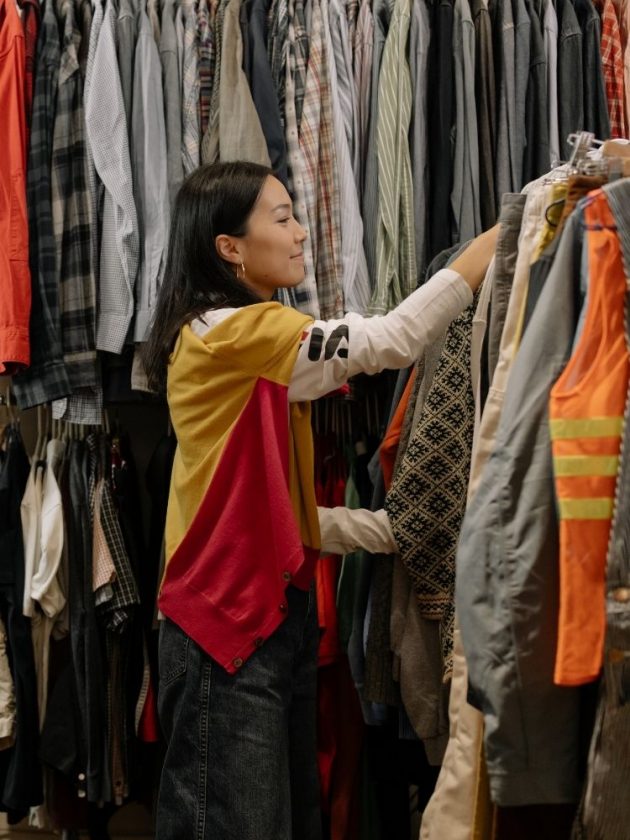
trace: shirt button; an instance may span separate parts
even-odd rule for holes
[[[292,579],[292,574],[288,571],[284,571],[282,575],[283,579],[288,582],[289,581]]]
[[[240,658],[235,658],[232,662],[233,666],[238,669],[239,668],[243,665],[243,660],[239,657]]]
[[[258,637],[254,640],[254,644],[256,648],[260,648],[263,644],[264,642],[264,638],[262,637]]]
[[[286,613],[288,608],[286,603],[282,603],[281,605],[280,603],[279,609],[281,612]]]

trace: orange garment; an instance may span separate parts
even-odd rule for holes
[[[407,384],[380,446],[379,455],[386,491],[390,490],[404,419],[416,376],[416,368],[414,367],[408,380]]]
[[[579,685],[596,679],[602,666],[605,629],[605,568],[617,476],[629,367],[624,325],[626,282],[619,240],[614,228],[615,222],[603,190],[597,190],[585,208],[586,244],[588,251],[589,284],[587,310],[584,328],[572,357],[551,392],[549,409],[555,482],[560,521],[560,603],[557,652],[554,678],[557,685]]]
[[[0,115],[0,147],[2,155],[0,172],[0,373],[11,373],[30,363],[29,340],[29,325],[31,290],[28,256],[28,227],[26,203],[26,120],[24,96],[25,82],[25,48],[23,28],[14,0],[0,0]]]

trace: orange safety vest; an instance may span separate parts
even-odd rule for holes
[[[592,193],[585,210],[589,279],[587,311],[583,331],[572,357],[551,391],[549,409],[554,474],[560,523],[560,608],[554,682],[559,685],[580,685],[596,679],[602,666],[605,630],[605,582],[606,560],[615,495],[629,368],[624,322],[626,283],[619,240],[615,230],[615,222],[603,190]]]

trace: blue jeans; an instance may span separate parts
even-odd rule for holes
[[[288,614],[283,624],[234,676],[228,674],[176,625],[166,619],[161,623],[159,641],[160,683],[158,701],[160,720],[167,744],[158,798],[156,840],[321,840],[321,821],[316,756],[316,692],[318,625],[314,589],[306,593],[291,586],[287,587]]]

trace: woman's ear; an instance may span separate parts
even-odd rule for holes
[[[221,234],[215,238],[215,245],[218,255],[224,260],[238,266],[243,262],[239,250],[239,241],[237,237]]]

